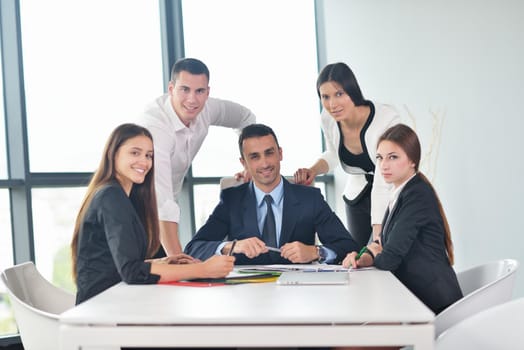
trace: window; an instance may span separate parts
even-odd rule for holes
[[[273,128],[283,149],[282,173],[291,176],[298,167],[310,166],[317,158],[321,149],[321,139],[318,98],[316,92],[317,65],[314,2],[301,0],[287,1],[272,0],[254,1],[230,0],[217,1],[209,0],[183,1],[185,48],[186,56],[200,58],[210,68],[210,96],[235,101],[251,109],[257,116],[257,122],[265,123]],[[216,128],[211,130],[201,150],[193,163],[193,176],[218,176],[231,175],[241,169],[236,135],[229,129]]]
[[[178,7],[179,2],[159,2],[148,0],[123,0],[78,2],[67,0],[22,0],[11,2],[0,2],[0,13],[16,18],[20,6],[20,34],[16,21],[1,21],[2,39],[9,38],[5,59],[0,72],[23,72],[23,77],[15,75],[2,82],[14,97],[23,96],[0,122],[0,242],[0,268],[14,264],[13,245],[22,251],[22,258],[17,254],[18,263],[31,255],[30,241],[18,238],[33,234],[35,258],[38,268],[47,279],[73,292],[69,247],[75,218],[85,192],[84,180],[97,166],[106,139],[117,124],[135,121],[146,105],[164,92],[163,65],[182,54],[177,46],[174,52],[160,44],[173,33],[178,41],[178,18],[172,19],[168,4]],[[284,151],[282,173],[289,176],[299,167],[312,165],[321,149],[321,137],[315,84],[317,72],[314,0],[217,1],[192,0],[183,2],[185,55],[202,59],[211,70],[211,96],[238,102],[251,109],[260,121],[274,128]],[[237,135],[230,129],[213,128],[193,164],[193,175],[200,178],[190,184],[194,199],[194,218],[198,229],[218,202],[219,186],[213,183],[219,176],[229,176],[241,169],[237,145]],[[27,126],[29,164],[20,156],[16,179],[8,179],[7,140],[21,140],[20,134],[6,138],[6,124]],[[21,196],[13,201],[13,207],[25,208],[29,198],[32,206],[27,214],[33,218],[32,227],[16,219],[11,223],[9,189],[22,185],[32,196]],[[3,344],[1,336],[18,332],[0,283],[0,348]],[[17,42],[21,34],[21,49]],[[13,242],[11,232],[17,233]]]
[[[96,168],[104,144],[111,131],[119,124],[135,120],[147,103],[163,91],[160,30],[158,2],[147,0],[78,1],[60,0],[21,0],[22,36],[30,164],[32,172],[91,172]]]
[[[34,229],[35,256],[36,263],[41,274],[48,280],[54,284],[72,292],[75,290],[71,274],[71,254],[70,245],[76,216],[80,208],[81,202],[86,192],[86,187],[69,188],[33,189],[32,194],[32,206]]]
[[[8,189],[0,188],[0,272],[13,264],[13,254],[12,235],[9,199],[9,193]],[[7,296],[4,283],[0,283],[0,337],[18,333],[17,329]],[[4,108],[4,85],[0,83],[0,176],[0,180],[7,179],[8,175],[7,168],[7,153]],[[3,82],[2,70],[0,70],[0,82]],[[0,64],[3,64],[0,56]]]
[[[0,114],[1,118],[0,119],[0,179],[7,178],[7,164],[6,157],[7,155],[5,134],[5,120],[4,113],[3,88],[3,84],[0,84],[0,111],[2,111]],[[0,70],[0,83],[3,79],[2,74],[2,70]],[[2,64],[1,59],[1,54],[0,57],[0,64]]]
[[[13,251],[11,235],[11,222],[10,217],[9,194],[7,189],[0,189],[0,271],[2,271],[13,264]],[[12,313],[9,302],[6,298],[5,289],[5,285],[0,282],[0,336],[8,334],[16,334],[17,330]]]
[[[272,0],[254,1],[230,0],[217,1],[209,0],[183,1],[185,56],[201,59],[210,68],[210,96],[237,102],[251,109],[257,115],[257,122],[266,124],[273,128],[283,149],[282,175],[291,176],[297,168],[311,166],[322,150],[318,98],[316,92],[317,65],[314,2],[301,0],[287,1]],[[230,176],[242,169],[239,159],[237,136],[232,130],[223,128],[212,128],[192,165],[193,177],[220,176]],[[195,219],[197,229],[202,219],[210,214],[201,212],[209,202],[215,203],[208,208],[212,210],[218,201],[218,189],[206,187],[199,189],[195,186]]]
[[[30,172],[93,172],[98,165],[104,145],[109,134],[118,124],[135,121],[148,102],[163,91],[161,47],[158,3],[147,0],[129,2],[124,0],[79,2],[64,0],[52,0],[44,2],[37,0],[21,0],[21,20],[30,168]],[[39,270],[50,281],[69,290],[73,289],[70,273],[70,253],[69,248],[75,217],[85,193],[85,188],[53,188],[32,189],[32,194],[35,259]],[[65,15],[56,16],[57,12]]]

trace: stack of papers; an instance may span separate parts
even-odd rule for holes
[[[275,265],[266,265],[244,266],[237,270],[242,273],[263,272],[329,272],[346,272],[349,270],[339,265],[311,264],[287,264],[279,265],[273,264]]]

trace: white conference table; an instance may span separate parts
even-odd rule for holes
[[[315,347],[361,345],[413,345],[415,350],[430,350],[434,348],[434,314],[410,292],[389,272],[374,270],[350,272],[350,283],[345,285],[299,286],[281,286],[273,282],[207,287],[198,287],[163,285],[130,285],[120,283],[60,315],[60,336],[61,350],[95,348],[105,346],[200,347]]]

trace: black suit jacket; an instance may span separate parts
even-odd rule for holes
[[[95,193],[81,224],[78,244],[77,269],[77,287],[76,304],[84,301],[112,286],[122,281],[131,284],[156,284],[160,277],[150,273],[151,263],[145,262],[147,251],[147,236],[139,217],[129,198],[119,184],[115,181],[104,186]]]
[[[324,246],[334,251],[337,255],[336,262],[341,261],[347,253],[356,250],[357,246],[340,220],[325,201],[318,188],[292,184],[283,178],[284,184],[282,224],[279,246],[289,242],[298,241],[308,245],[315,245],[315,232]],[[256,198],[251,182],[242,185],[226,189],[221,192],[220,201],[207,221],[198,231],[194,237],[185,248],[185,252],[199,259],[204,260],[215,254],[216,249],[222,241],[236,239],[240,240],[252,237],[261,237],[257,223]],[[290,261],[274,254],[266,253],[252,259],[247,258],[244,254],[236,254],[236,264],[255,264],[290,263]]]
[[[384,219],[381,239],[383,246],[383,251],[375,257],[374,263],[377,268],[392,271],[402,283],[408,287],[417,297],[436,313],[438,313],[462,297],[462,293],[455,273],[448,260],[445,248],[445,234],[443,220],[438,207],[437,197],[432,187],[417,174],[408,182],[402,190],[386,224],[387,215]]]

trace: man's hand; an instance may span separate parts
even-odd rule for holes
[[[316,246],[306,245],[301,242],[296,241],[294,242],[284,244],[281,248],[281,256],[286,259],[294,263],[308,263],[315,260],[319,259]]]
[[[245,255],[249,258],[255,258],[261,254],[269,252],[264,242],[260,239],[256,237],[253,237],[245,239],[241,240],[237,240],[233,253],[241,253]],[[229,254],[233,242],[228,242],[222,249],[222,254]]]

